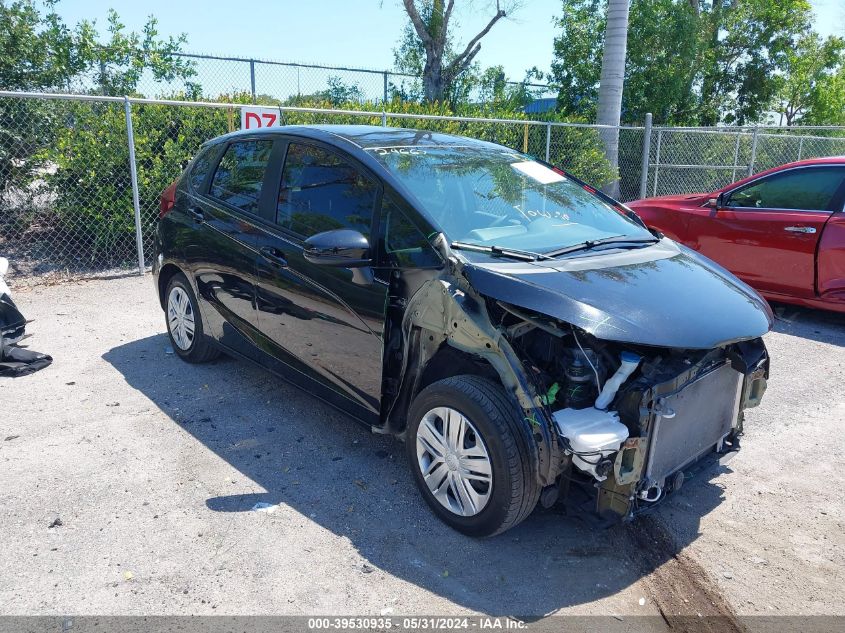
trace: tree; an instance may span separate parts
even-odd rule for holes
[[[589,120],[595,120],[598,82],[601,71],[601,57],[606,21],[605,0],[562,0],[563,15],[557,23],[562,32],[554,41],[554,57],[551,75],[554,82],[559,87],[558,102],[558,110],[567,115],[574,115]]]
[[[637,35],[628,41],[622,112],[622,121],[641,122],[647,112],[653,112],[656,123],[694,124],[695,94],[693,90],[699,47],[697,1],[694,9],[688,0],[633,0],[629,16],[629,31]],[[558,88],[558,110],[566,114],[578,116],[590,121],[595,120],[606,23],[606,0],[562,0],[563,16],[556,21],[561,31],[554,41],[554,57],[551,76]]]
[[[6,90],[29,91],[75,91],[119,96],[134,93],[145,71],[150,71],[155,79],[171,80],[183,77],[191,95],[197,96],[199,87],[186,81],[194,72],[193,67],[177,55],[186,37],[162,39],[158,36],[155,19],[149,19],[140,35],[126,31],[114,12],[109,13],[107,42],[102,44],[94,22],[83,21],[74,26],[66,25],[55,9],[58,0],[16,0],[11,2],[0,0],[0,86]],[[83,107],[70,102],[23,99],[1,99],[0,104],[0,207],[0,238],[4,233],[19,235],[21,226],[37,225],[46,229],[55,218],[44,199],[68,199],[68,191],[52,188],[53,181],[41,168],[48,165],[64,168],[50,153],[64,139],[64,149],[77,155],[87,155],[88,151],[105,151],[102,138],[86,148],[78,114]],[[109,104],[100,107],[111,112],[115,121],[123,119],[122,108]],[[125,178],[126,161],[115,163]],[[34,221],[37,214],[46,214],[46,222]],[[73,187],[76,180],[70,179],[62,186]]]
[[[812,15],[809,0],[631,0],[629,20],[631,36],[628,46],[621,120],[628,122],[641,122],[646,112],[653,112],[657,123],[688,125],[745,124],[763,120],[770,109],[779,86],[779,78],[785,71],[788,54],[810,29]],[[560,88],[558,107],[561,111],[591,119],[596,113],[607,0],[561,0],[563,13],[558,22],[560,34],[555,40],[555,57],[552,67],[552,78]]]
[[[34,0],[0,1],[0,80],[0,85],[7,90],[79,90],[119,96],[135,92],[144,71],[149,69],[156,80],[188,79],[195,74],[193,64],[177,56],[186,40],[184,33],[176,38],[160,39],[157,29],[157,20],[150,16],[141,33],[127,32],[114,11],[109,11],[107,31],[110,37],[105,44],[101,44],[95,22],[83,21],[72,27],[67,25],[55,11],[58,0],[46,0],[40,5]]]
[[[618,126],[621,120],[622,97],[624,84],[629,9],[628,0],[608,0],[607,18],[596,119],[599,125]],[[612,167],[616,168],[618,164],[618,151],[619,131],[617,126],[601,131],[606,150],[607,157]],[[618,180],[609,185],[609,193],[618,197]]]
[[[526,71],[523,81],[519,82],[507,82],[502,65],[488,67],[477,79],[478,93],[478,98],[484,108],[496,110],[506,109],[511,110],[521,110],[536,98],[536,89],[532,89],[532,81],[542,81],[544,75],[538,68],[534,67]]]
[[[318,97],[326,100],[336,107],[345,104],[352,102],[360,102],[364,100],[364,95],[357,83],[347,83],[337,76],[330,76],[327,81],[328,85],[327,89],[318,93]]]
[[[786,125],[793,125],[809,106],[815,104],[818,114],[818,105],[824,97],[817,92],[829,89],[830,82],[825,81],[843,65],[843,51],[845,51],[845,40],[832,36],[824,40],[816,33],[809,33],[800,38],[796,47],[786,52],[785,74],[780,78],[777,109]],[[840,102],[840,109],[845,111],[845,102]]]
[[[150,71],[154,80],[172,82],[177,79],[188,79],[196,74],[193,63],[177,55],[188,39],[184,33],[176,38],[171,36],[166,39],[159,39],[157,27],[157,18],[149,17],[141,33],[127,32],[118,15],[114,10],[109,10],[107,21],[107,30],[110,36],[109,42],[102,46],[93,46],[90,50],[91,57],[90,64],[95,70],[99,93],[107,95],[121,96],[135,93],[144,72]],[[196,90],[191,84],[185,83],[189,92]]]
[[[33,0],[21,0],[10,3],[2,0],[0,4],[0,49],[3,53],[0,57],[0,85],[6,90],[38,90],[67,87],[71,79],[88,69],[90,61],[84,53],[94,45],[93,31],[90,24],[83,23],[72,29],[65,25],[54,9],[57,0],[49,0],[43,4],[46,11],[43,16]]]
[[[812,10],[808,0],[714,0],[710,3],[701,2],[702,61],[700,102],[698,119],[701,125],[715,125],[721,122],[742,125],[761,121],[772,102],[778,87],[777,76],[784,68],[787,52],[795,46],[799,37],[811,30]]]
[[[494,14],[487,23],[467,44],[460,52],[453,51],[449,28],[453,15],[455,0],[402,0],[413,32],[419,42],[417,49],[421,48],[423,54],[417,54],[417,61],[422,63],[423,95],[428,102],[442,102],[459,76],[470,68],[481,47],[481,40],[499,20],[506,17],[516,6],[513,0],[507,8],[503,8],[502,0],[496,0]],[[407,44],[407,33],[404,40]]]
[[[820,78],[810,96],[806,111],[800,122],[810,125],[840,125],[845,126],[845,60],[843,60],[834,74],[827,74]]]

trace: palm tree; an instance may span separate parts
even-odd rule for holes
[[[618,126],[620,122],[626,55],[629,6],[629,0],[608,0],[607,17],[597,109],[597,124]],[[604,142],[607,159],[614,168],[618,168],[618,155],[619,133],[618,128],[602,130],[601,135]],[[607,193],[615,198],[619,196],[619,184],[618,179],[605,186]]]

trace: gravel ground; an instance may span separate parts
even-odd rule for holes
[[[0,614],[523,614],[672,615],[676,613],[761,614],[845,614],[845,529],[842,504],[845,407],[845,317],[783,307],[775,331],[766,338],[773,358],[769,391],[760,407],[748,412],[743,451],[727,465],[707,468],[650,516],[631,526],[599,531],[556,510],[539,511],[514,530],[491,540],[472,540],[447,529],[427,509],[414,488],[401,446],[390,438],[374,436],[342,414],[248,363],[224,358],[209,365],[188,366],[169,353],[162,314],[149,275],[20,289],[15,297],[23,313],[31,319],[29,347],[54,356],[53,366],[25,378],[0,380],[0,502],[5,510],[0,516]],[[273,505],[273,512],[252,511],[257,502]]]

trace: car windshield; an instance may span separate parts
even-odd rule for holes
[[[369,149],[415,197],[429,216],[442,230],[450,241],[473,245],[544,253],[608,238],[630,238],[636,242],[655,239],[646,229],[572,180],[526,155],[503,148],[476,146],[434,146],[378,148]]]

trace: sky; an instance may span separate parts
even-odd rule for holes
[[[392,69],[394,50],[406,19],[401,0],[276,0],[260,2],[252,0],[205,0],[201,3],[176,0],[61,0],[57,10],[71,25],[83,19],[95,19],[104,32],[108,9],[114,7],[129,30],[140,30],[150,14],[157,17],[161,35],[188,34],[187,52],[379,69]],[[526,69],[535,66],[544,71],[549,69],[553,54],[553,39],[557,33],[555,17],[560,15],[560,2],[556,0],[522,0],[521,8],[511,18],[499,22],[483,40],[478,59],[483,66],[502,65],[509,79],[521,80]],[[470,7],[457,12],[457,39],[465,44],[490,19],[492,2],[485,0],[462,0],[457,4]],[[816,30],[823,35],[845,35],[845,3],[841,0],[811,0],[816,14]]]

